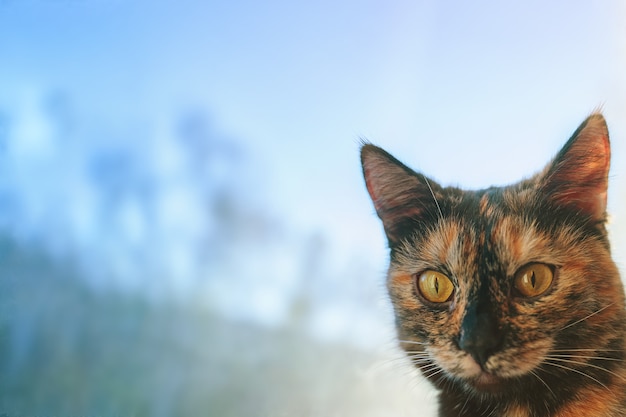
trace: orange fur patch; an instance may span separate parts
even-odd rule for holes
[[[615,396],[613,392],[602,387],[597,388],[586,388],[578,394],[576,399],[566,405],[558,411],[555,417],[579,417],[584,415],[586,417],[605,417],[615,415],[611,413],[616,409]]]

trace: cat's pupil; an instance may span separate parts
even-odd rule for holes
[[[436,276],[434,286],[435,286],[435,290],[438,295],[439,291],[439,280]]]
[[[534,289],[536,285],[536,280],[535,273],[536,272],[532,271],[531,276],[531,284]]]

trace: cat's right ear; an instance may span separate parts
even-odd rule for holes
[[[588,117],[579,127],[553,161],[543,178],[542,191],[549,196],[550,200],[558,205],[568,207],[583,215],[587,216],[594,221],[603,222],[606,217],[606,213],[608,178],[610,163],[610,149],[608,129],[604,117],[598,112]]]
[[[413,229],[415,225],[434,215],[441,215],[441,210],[436,196],[440,195],[441,187],[437,184],[407,167],[381,148],[370,144],[364,144],[361,149],[361,160],[366,186],[377,213],[382,221],[390,246],[394,246]]]

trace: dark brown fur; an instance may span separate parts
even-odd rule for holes
[[[423,374],[439,391],[439,415],[443,417],[462,416],[557,417],[576,416],[605,417],[626,415],[625,325],[624,292],[617,268],[611,258],[605,225],[607,181],[610,157],[608,132],[601,114],[593,114],[582,124],[549,166],[532,178],[507,187],[470,191],[441,186],[407,167],[380,148],[365,143],[361,155],[366,184],[388,239],[391,257],[388,278],[388,289],[394,308],[400,344]],[[555,272],[550,289],[536,297],[522,297],[513,287],[513,276],[522,266],[535,262],[549,265]],[[426,270],[435,270],[448,276],[455,286],[452,298],[446,303],[433,304],[420,295],[415,283],[419,274]],[[485,343],[483,363],[462,346],[463,332],[474,334],[475,343]]]

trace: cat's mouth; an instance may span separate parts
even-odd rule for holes
[[[468,380],[469,384],[479,391],[492,392],[497,392],[501,391],[504,385],[504,379],[502,378],[484,371],[481,371],[478,375]]]

